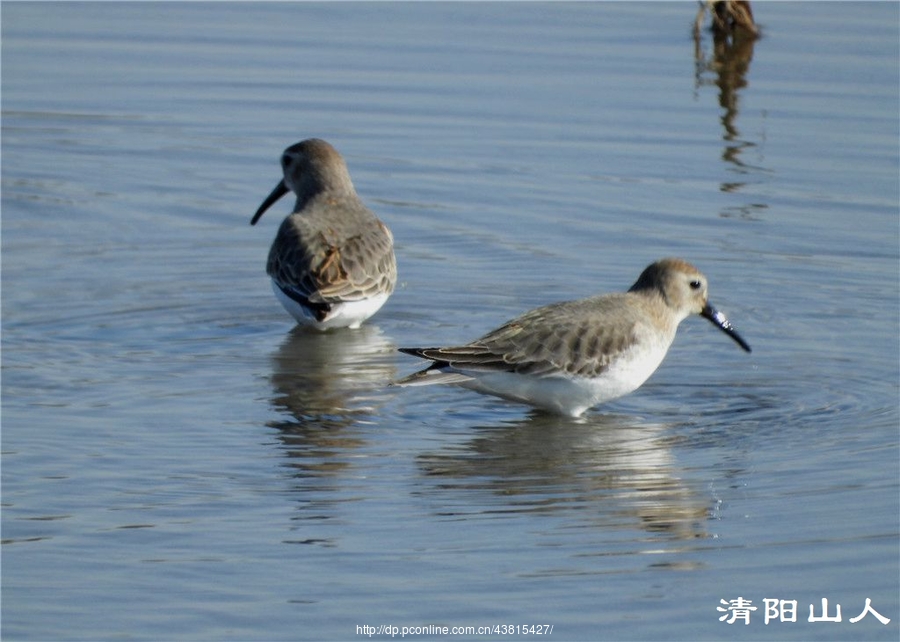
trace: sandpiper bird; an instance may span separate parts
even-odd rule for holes
[[[454,347],[424,348],[400,348],[402,352],[434,361],[428,368],[397,381],[395,385],[408,386],[450,383],[576,418],[593,406],[628,394],[643,384],[661,363],[674,339],[679,323],[692,314],[698,314],[710,320],[749,353],[751,349],[723,314],[717,311],[707,300],[707,279],[694,266],[680,259],[666,258],[649,265],[628,292],[596,296],[581,300],[553,304],[530,311],[466,345]]]
[[[357,328],[384,304],[394,289],[397,276],[392,233],[362,202],[356,193],[343,158],[329,143],[319,139],[308,139],[286,148],[281,158],[284,177],[259,207],[251,221],[254,226],[266,210],[289,191],[293,191],[297,198],[293,212],[284,219],[270,249],[267,268],[277,298],[298,323],[312,326],[320,330],[343,327]]]

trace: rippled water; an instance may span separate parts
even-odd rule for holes
[[[707,33],[694,44],[691,3],[469,4],[3,3],[2,34],[2,634],[5,639],[346,639],[359,637],[357,626],[474,626],[551,624],[558,639],[898,639],[899,334],[898,5],[891,3],[755,3],[764,36],[753,44],[718,50]],[[668,254],[690,259],[710,278],[711,298],[754,347],[748,356],[703,320],[687,320],[661,369],[636,393],[570,422],[455,388],[392,389],[385,384],[421,366],[396,347],[465,341],[538,304],[628,288],[645,264]],[[326,138],[344,154],[360,195],[394,231],[401,285],[383,310],[362,330],[321,335],[296,330],[271,293],[263,267],[284,203],[251,229],[248,219],[278,178],[281,149],[310,135]],[[720,599],[753,600],[750,625],[721,623]],[[765,599],[797,600],[797,622],[764,622]],[[809,622],[810,603],[821,617],[821,598],[842,606],[842,622]],[[854,624],[867,598],[889,625],[870,615]]]

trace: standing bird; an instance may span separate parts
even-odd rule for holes
[[[397,274],[392,233],[362,202],[355,190],[343,158],[328,142],[318,139],[308,139],[287,148],[280,158],[284,177],[260,206],[250,222],[253,226],[269,207],[291,190],[297,197],[293,212],[284,219],[270,248],[267,269],[277,298],[298,323],[322,330],[342,327],[357,328],[384,305],[394,288]]]
[[[722,313],[718,312],[707,300],[707,279],[694,266],[680,259],[666,258],[649,265],[628,292],[603,295],[540,307],[510,321],[479,339],[463,346],[435,348],[400,348],[402,352],[434,361],[429,367],[395,383],[401,386],[429,385],[436,383],[453,383],[480,392],[531,405],[559,414],[576,417],[595,405],[626,395],[641,386],[660,365],[675,337],[678,324],[693,313],[708,319],[750,353],[750,348]]]

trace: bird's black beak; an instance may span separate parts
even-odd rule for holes
[[[263,202],[258,209],[251,220],[250,224],[254,226],[265,211],[282,197],[290,191],[284,181],[280,181],[273,190]]]
[[[718,311],[711,305],[707,303],[702,310],[700,314],[706,318],[728,335],[746,351],[751,353],[751,348],[746,342],[738,333],[724,314]]]

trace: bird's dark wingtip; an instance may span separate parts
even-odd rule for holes
[[[435,354],[440,351],[440,348],[397,348],[400,352],[428,360],[432,362],[425,370],[430,370],[444,368],[450,366],[450,363]]]
[[[432,348],[407,348],[401,347],[397,350],[403,353],[422,358],[428,359],[429,357],[425,356],[425,352],[434,349]]]

